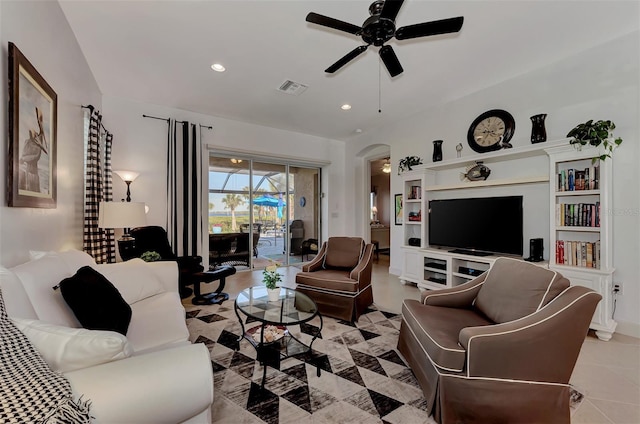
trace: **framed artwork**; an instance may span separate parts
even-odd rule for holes
[[[403,209],[402,198],[402,194],[396,194],[394,195],[395,201],[395,225],[402,225],[403,223]]]
[[[57,96],[55,92],[13,43],[9,42],[8,78],[9,82],[9,131],[7,191],[8,206],[17,207],[56,208],[57,180],[56,158],[57,142],[56,136],[57,126]]]

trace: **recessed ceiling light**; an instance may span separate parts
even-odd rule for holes
[[[215,71],[220,72],[224,72],[226,68],[223,65],[216,63],[212,65],[211,64],[211,68]]]
[[[350,110],[352,106],[348,104],[343,104],[341,107],[342,110]]]

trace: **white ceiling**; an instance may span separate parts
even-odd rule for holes
[[[269,0],[133,1],[59,0],[103,94],[148,103],[161,105],[328,138],[347,141],[399,120],[631,32],[639,29],[639,1],[518,1],[456,1],[406,0],[396,20],[397,27],[456,16],[465,17],[463,29],[457,34],[390,42],[404,68],[404,73],[392,79],[383,68],[375,46],[333,75],[325,74],[323,70],[362,42],[358,37],[305,22],[305,16],[311,11],[358,25],[368,17],[368,8],[372,0]],[[281,93],[276,90],[287,78],[310,87],[298,97]],[[223,73],[213,72],[209,67],[217,61],[228,69]],[[354,107],[346,112],[339,108],[345,102]],[[380,97],[383,113],[377,112]]]

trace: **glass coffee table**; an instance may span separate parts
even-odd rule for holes
[[[247,339],[257,352],[257,359],[263,367],[263,374],[261,387],[264,387],[267,365],[279,369],[281,360],[289,357],[306,353],[312,353],[313,342],[320,336],[323,324],[322,317],[314,301],[306,295],[293,289],[282,287],[277,301],[269,301],[267,290],[265,286],[257,286],[243,290],[237,297],[234,303],[234,309],[242,328],[242,334],[238,339],[238,350],[241,339]],[[320,326],[308,345],[289,333],[287,327],[304,323],[309,321],[317,316],[320,320]],[[259,321],[260,325],[247,329],[241,313],[247,317],[248,321]],[[316,364],[318,378],[320,375],[320,366]]]

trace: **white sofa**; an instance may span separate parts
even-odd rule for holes
[[[213,378],[209,352],[204,344],[190,344],[184,311],[178,292],[178,268],[174,262],[146,263],[138,260],[108,265],[97,265],[89,255],[79,251],[41,254],[39,258],[10,269],[0,268],[0,286],[8,315],[29,338],[51,368],[62,373],[70,382],[75,396],[91,400],[91,413],[97,423],[210,423],[213,398]],[[89,265],[105,276],[120,292],[132,309],[132,316],[126,338],[117,332],[80,329],[80,324],[58,290],[54,291],[53,287],[85,265]]]

